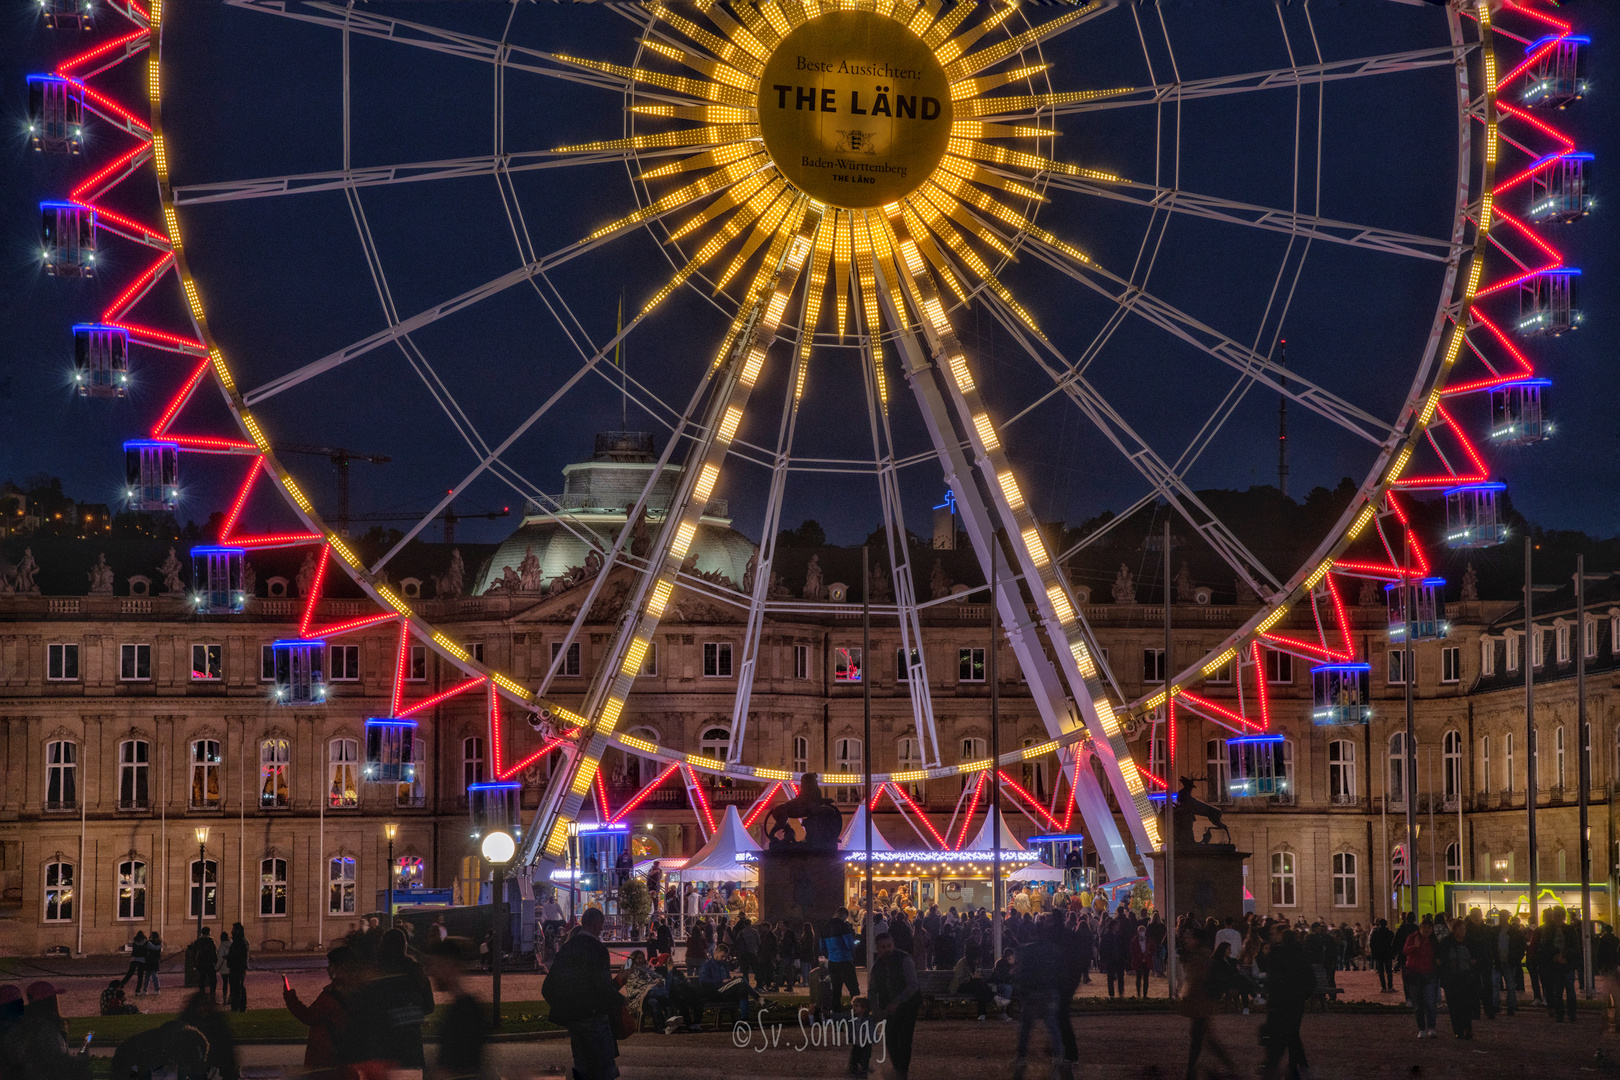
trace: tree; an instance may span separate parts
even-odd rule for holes
[[[823,527],[813,519],[807,519],[796,529],[783,530],[778,536],[778,546],[786,548],[819,548],[827,545],[827,538]]]
[[[645,882],[642,878],[632,877],[621,884],[618,891],[619,908],[631,930],[632,940],[640,940],[642,931],[648,922],[652,911],[652,902]]]

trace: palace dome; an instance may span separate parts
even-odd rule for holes
[[[554,507],[542,508],[532,500],[521,524],[479,569],[471,596],[499,589],[507,566],[517,575],[531,549],[539,565],[539,590],[547,590],[573,567],[584,567],[591,548],[584,534],[600,536],[602,548],[610,547],[657,463],[652,433],[612,431],[597,433],[592,458],[564,467],[564,491]],[[731,527],[726,500],[710,499],[691,549],[698,573],[720,572],[740,590],[756,545]],[[679,465],[665,464],[648,500],[648,524],[655,529],[662,524],[681,472]]]

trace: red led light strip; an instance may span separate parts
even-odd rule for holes
[[[593,786],[598,813],[598,820],[605,824],[610,822],[611,818],[609,811],[604,778],[600,768],[595,774]]]
[[[400,634],[397,652],[396,669],[389,716],[397,716],[403,702],[404,686],[407,674],[408,650],[410,639],[410,627],[408,619],[401,619]]]
[[[488,680],[484,676],[479,676],[467,680],[438,694],[425,699],[397,712],[398,718],[405,718],[430,708],[442,702],[482,685]],[[499,768],[495,770],[499,778]]]
[[[71,79],[70,71],[88,62],[109,53],[138,39],[149,36],[149,29],[138,29],[119,37],[111,39],[76,55],[58,65],[55,72],[59,76]]]
[[[912,814],[922,823],[941,850],[948,850],[949,846],[927,815],[904,789],[903,785],[890,783],[891,794],[898,795],[899,799]]]
[[[754,805],[743,819],[744,827],[751,829],[769,807],[773,797],[782,787],[781,781],[776,781],[756,800]]]
[[[130,165],[136,157],[150,149],[151,145],[150,141],[143,141],[96,172],[72,189],[69,195],[69,201],[78,202],[94,189],[98,183],[121,168]]]
[[[300,638],[307,638],[317,604],[322,592],[330,551],[329,546],[323,546],[317,557],[315,572],[300,622],[299,633]]]
[[[570,729],[542,746],[504,771],[496,770],[496,780],[507,780],[573,738],[580,729]],[[441,700],[441,698],[435,698],[407,711],[412,712]]]
[[[261,455],[250,467],[239,492],[222,527],[219,539],[219,543],[225,543],[234,530],[249,494],[265,458]],[[154,436],[160,433],[154,431]]]
[[[611,821],[616,823],[632,812],[658,788],[680,769],[679,763],[673,763],[666,766],[654,781],[640,790],[612,817]],[[541,752],[548,752],[553,747],[561,743],[563,739],[557,739]],[[752,826],[752,820],[744,823]]]
[[[172,252],[165,252],[144,272],[133,281],[103,312],[101,322],[106,323],[114,323],[126,313],[129,306],[155,282],[156,277],[173,263],[174,257]]]
[[[988,769],[979,773],[961,829],[953,850],[961,850],[964,844],[984,788],[988,774]]]
[[[1219,717],[1223,717],[1249,731],[1261,731],[1262,727],[1246,717],[1202,696],[1184,690],[1177,695],[1188,707],[1215,714]]]
[[[153,428],[151,434],[154,439],[161,438],[179,410],[183,407],[210,366],[209,361],[205,359],[200,363],[186,382],[172,400],[160,419]]]
[[[321,628],[313,636],[320,638],[326,638],[338,636],[360,630],[399,618],[397,614],[390,612],[377,615],[361,617]]]
[[[1018,797],[1049,823],[1055,832],[1061,828],[1059,821],[1053,816],[1021,785],[1012,779],[1002,770],[997,769],[998,774],[1003,784],[1011,789],[1014,793]]]
[[[121,321],[107,324],[126,331],[134,338],[140,339],[138,343],[157,348],[183,352],[193,355],[203,355],[206,351],[202,343],[194,338],[173,334],[136,324]]]
[[[288,534],[246,537],[233,537],[231,541],[232,546],[245,547],[289,547],[324,543],[326,539],[324,535],[311,533]]]
[[[716,825],[709,803],[695,772],[690,766],[683,765],[684,774],[688,782],[688,791],[693,793],[703,820],[707,826],[707,836],[713,836],[716,831]]]

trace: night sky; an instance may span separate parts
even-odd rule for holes
[[[182,228],[212,326],[243,387],[253,387],[381,329],[386,317],[357,236],[356,210],[372,231],[394,310],[404,318],[519,266],[523,247],[555,252],[636,206],[622,164],[523,172],[511,178],[512,218],[492,177],[364,189],[353,206],[340,191],[208,205],[182,211]],[[390,344],[257,408],[270,438],[392,455],[391,465],[354,465],[356,514],[421,513],[476,460],[413,368],[432,368],[471,426],[496,444],[613,334],[620,295],[632,313],[671,275],[670,255],[644,230],[570,262],[541,286],[521,285],[414,334],[411,357]],[[1137,207],[1058,191],[1038,222],[1177,307],[1264,353],[1286,337],[1288,365],[1365,409],[1393,418],[1435,314],[1440,265],[1320,242],[1312,244],[1282,316],[1300,251],[1284,235],[1178,216],[1160,233]],[[0,215],[0,479],[51,472],[79,499],[114,502],[121,485],[121,440],[141,435],[188,367],[182,358],[138,349],[134,391],[126,402],[82,401],[68,391],[72,323],[94,317],[148,254],[116,239],[106,242],[103,276],[89,283],[48,279],[37,267],[38,199],[58,196],[87,171],[84,162],[35,156],[24,143],[25,73],[50,67],[66,47],[20,4],[0,12],[0,114],[11,133]],[[175,5],[167,31],[165,122],[177,186],[341,168],[340,36],[332,30],[208,4]],[[1615,535],[1620,441],[1612,360],[1620,265],[1604,184],[1620,121],[1612,100],[1620,22],[1612,5],[1580,2],[1566,11],[1595,40],[1587,57],[1593,95],[1559,118],[1596,157],[1597,212],[1547,233],[1582,270],[1583,329],[1534,349],[1541,372],[1555,379],[1556,438],[1535,448],[1490,452],[1518,510],[1542,525]],[[1189,102],[1176,141],[1174,112],[1138,107],[1064,117],[1054,156],[1146,182],[1173,175],[1189,191],[1286,208],[1294,198],[1295,111],[1301,109],[1299,205],[1309,211],[1315,185],[1318,96],[1314,87]],[[1321,215],[1439,237],[1449,230],[1457,134],[1446,70],[1329,83],[1321,103]],[[725,300],[691,288],[680,291],[627,340],[627,371],[641,386],[627,406],[612,380],[590,375],[504,456],[513,485],[486,474],[458,508],[520,507],[524,490],[560,493],[562,465],[588,457],[594,431],[627,426],[659,433],[687,403],[726,324]],[[1052,384],[979,304],[953,315],[1037,514],[1072,525],[1140,498],[1146,484],[1066,398],[1038,401]],[[1281,67],[1312,48],[1302,9],[1247,3],[1179,5],[1142,13],[1154,78],[1129,11],[1114,11],[1058,38],[1046,48],[1054,90],[1168,82],[1167,32],[1182,79]],[[352,47],[352,162],[356,167],[485,155],[493,145],[492,68],[479,62],[357,37]],[[805,465],[789,482],[782,522],[819,518],[833,542],[856,542],[880,522],[875,480],[821,463],[872,461],[874,452],[857,352],[832,342],[825,316],[793,452]],[[1092,358],[1086,376],[1160,455],[1177,458],[1234,382],[1235,372],[1138,318],[1126,318]],[[636,28],[620,14],[592,5],[411,4],[364,7],[494,38],[512,16],[510,40],[533,48],[632,63]],[[622,98],[610,92],[516,71],[506,74],[504,148],[518,153],[622,134]],[[1444,21],[1431,7],[1351,2],[1313,10],[1315,36],[1328,60],[1443,44]],[[1276,482],[1277,395],[1252,389],[1190,472],[1193,488],[1243,488]],[[1059,348],[1077,358],[1105,324],[1112,305],[1028,256],[1001,275]],[[1290,407],[1291,495],[1367,473],[1373,448],[1298,406]],[[891,423],[911,530],[925,534],[944,485],[890,349]],[[777,347],[740,434],[760,460],[776,445],[788,349]],[[182,520],[222,509],[241,467],[188,456]],[[759,536],[768,472],[734,459],[720,488],[741,531]],[[336,509],[329,464],[311,457],[286,459],[328,516]],[[173,279],[134,319],[176,329],[181,313]],[[150,182],[126,184],[107,205],[150,216]],[[463,524],[465,539],[496,540],[516,521]],[[218,406],[176,426],[194,434],[221,430]],[[103,159],[129,142],[97,126],[89,136]],[[1457,411],[1483,430],[1485,399],[1469,398]],[[131,100],[143,64],[109,81]],[[547,304],[572,310],[567,337]]]

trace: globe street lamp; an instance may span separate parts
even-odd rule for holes
[[[206,905],[206,844],[210,830],[205,824],[195,827],[195,837],[199,846],[199,855],[197,877],[197,938],[201,939],[204,909]]]
[[[510,834],[496,829],[486,834],[481,845],[482,857],[493,865],[494,873],[494,902],[493,931],[490,944],[492,983],[492,1026],[498,1030],[501,1026],[500,994],[501,961],[506,929],[504,894],[504,881],[505,867],[515,852],[515,842]]]
[[[385,824],[385,833],[388,843],[387,888],[387,924],[390,929],[394,926],[394,891],[395,881],[394,844],[399,827],[396,823],[390,822]]]

